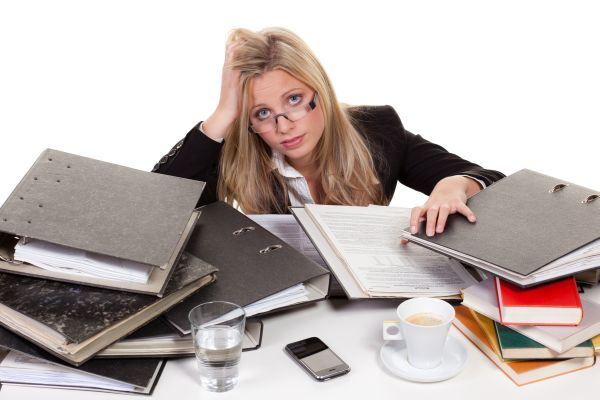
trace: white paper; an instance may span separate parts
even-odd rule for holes
[[[401,245],[401,231],[409,224],[410,208],[382,207],[329,206],[309,204],[305,206],[307,212],[319,227],[360,286],[367,293],[374,295],[386,295],[399,293],[438,296],[459,294],[461,289],[467,287],[476,282],[460,263],[416,245]]]
[[[248,215],[248,217],[279,238],[291,246],[316,263],[326,268],[329,268],[304,231],[295,219],[293,215],[289,214],[257,214],[253,215]]]
[[[75,275],[95,277],[120,281],[139,283],[147,283],[152,271],[153,267],[148,265],[83,251],[38,240],[31,240],[25,241],[21,239],[15,247],[14,259],[51,271],[66,273]]]

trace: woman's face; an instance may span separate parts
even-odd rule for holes
[[[250,90],[249,109],[250,123],[259,136],[273,149],[283,154],[291,165],[304,165],[311,161],[311,155],[324,131],[324,117],[319,98],[316,99],[316,107],[311,110],[309,104],[315,95],[315,91],[286,72],[279,70],[272,70],[250,81],[249,92]],[[288,120],[285,116],[278,116],[275,121],[273,117],[281,113],[285,113],[292,110],[288,116],[292,121]],[[295,117],[301,115],[301,120]],[[299,110],[308,110],[306,113]],[[254,128],[258,126],[262,129]]]

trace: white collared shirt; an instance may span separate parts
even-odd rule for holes
[[[305,204],[312,204],[314,201],[310,193],[308,183],[302,174],[285,161],[284,155],[274,150],[273,149],[271,158],[273,169],[276,169],[285,180],[288,188],[288,193],[291,206],[302,206]]]

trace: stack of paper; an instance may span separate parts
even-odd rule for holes
[[[68,274],[89,276],[113,280],[146,284],[153,269],[150,265],[84,251],[37,240],[29,240],[21,239],[15,247],[14,260],[25,262],[50,271],[63,272]]]

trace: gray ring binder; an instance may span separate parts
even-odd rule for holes
[[[567,187],[569,185],[567,184],[557,184],[548,192],[552,193],[557,192]]]
[[[284,246],[277,244],[275,245],[271,245],[259,251],[260,254],[266,254],[273,251],[280,249]]]
[[[582,203],[586,203],[584,204],[590,203],[597,199],[599,196],[600,198],[600,194],[593,194],[587,197],[583,200],[582,199]]]
[[[240,235],[248,232],[256,230],[255,229],[255,227],[249,226],[248,227],[244,227],[237,230],[233,232],[233,235]]]

